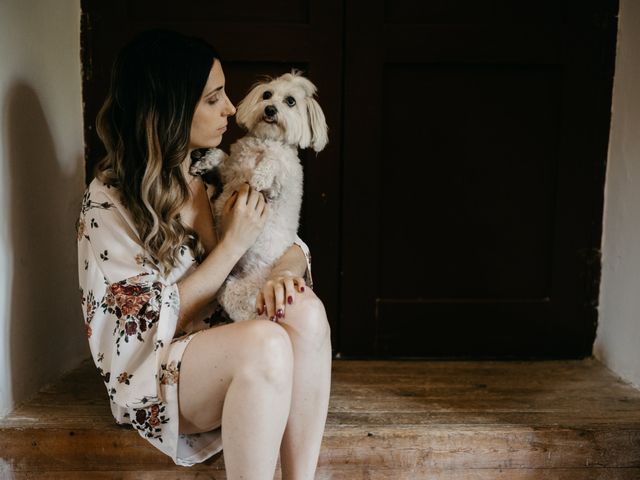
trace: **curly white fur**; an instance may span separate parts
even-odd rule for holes
[[[303,170],[296,149],[311,147],[317,152],[323,149],[328,141],[328,130],[323,112],[314,98],[316,87],[298,71],[294,70],[277,78],[254,85],[248,94],[238,105],[236,117],[238,124],[249,132],[231,146],[229,157],[219,149],[209,149],[199,163],[201,169],[208,170],[217,167],[224,187],[213,206],[218,226],[223,206],[232,193],[245,182],[265,194],[269,202],[269,211],[264,228],[254,244],[239,261],[218,293],[219,302],[234,321],[241,321],[256,317],[255,305],[256,295],[265,282],[274,263],[293,243],[297,234],[303,189]]]

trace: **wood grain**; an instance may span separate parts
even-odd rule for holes
[[[511,362],[353,361],[334,360],[330,409],[316,478],[357,480],[362,479],[495,479],[640,479],[640,392],[621,381],[597,361],[590,359],[579,361]],[[115,424],[109,410],[105,387],[89,358],[80,367],[47,388],[0,421],[0,477],[18,479],[42,478],[63,479],[225,478],[223,454],[188,469],[177,466],[129,427]]]

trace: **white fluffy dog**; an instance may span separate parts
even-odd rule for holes
[[[303,188],[303,170],[298,155],[298,148],[312,148],[317,152],[321,151],[328,142],[327,127],[323,112],[314,97],[317,87],[296,70],[254,85],[246,97],[238,104],[236,118],[238,125],[247,130],[247,134],[231,145],[229,157],[219,149],[209,149],[199,163],[199,169],[210,170],[216,166],[224,189],[214,202],[215,224],[219,225],[223,206],[233,192],[246,182],[256,189],[264,193],[269,203],[269,209],[265,227],[254,244],[238,262],[217,295],[219,302],[234,321],[248,320],[256,317],[255,301],[258,292],[265,282],[274,263],[293,243],[297,234]]]

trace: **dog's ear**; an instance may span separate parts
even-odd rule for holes
[[[246,130],[250,130],[252,121],[251,114],[254,107],[260,100],[262,96],[264,82],[259,82],[254,84],[249,92],[239,103],[236,110],[236,122],[238,125]]]
[[[328,142],[328,128],[323,111],[317,102],[313,97],[306,97],[307,110],[308,114],[309,125],[311,136],[311,147],[317,152],[323,150]]]
[[[291,81],[298,86],[302,88],[306,96],[310,97],[314,96],[317,90],[316,86],[307,78],[303,76],[301,71],[295,69],[294,68],[290,74],[286,74],[282,77],[287,76],[287,81]]]
[[[302,76],[302,72],[293,69],[289,78],[304,90],[306,96],[305,99],[307,109],[309,129],[309,133],[303,133],[300,148],[306,148],[310,145],[316,152],[322,151],[328,142],[328,129],[323,111],[315,99],[313,98],[317,90],[316,86],[308,79]]]

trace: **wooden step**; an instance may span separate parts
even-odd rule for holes
[[[593,479],[640,479],[640,392],[619,380],[595,359],[576,361],[496,362],[424,361],[358,361],[334,360],[330,408],[317,475],[318,479],[362,480],[379,479],[497,480],[542,479],[588,480]],[[111,416],[104,386],[90,359],[0,421],[0,479],[48,478],[73,479],[158,479],[225,478],[223,454],[191,468],[179,467],[145,441],[129,426],[117,426]]]

